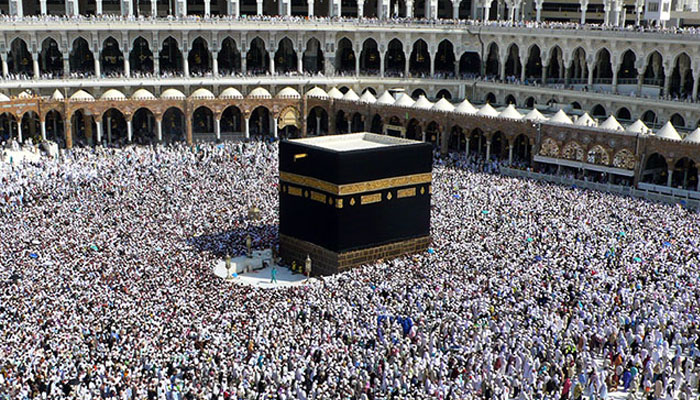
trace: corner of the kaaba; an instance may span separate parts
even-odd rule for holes
[[[307,254],[312,260],[312,275],[328,275],[345,271],[356,266],[427,250],[430,243],[430,203],[432,176],[432,149],[429,143],[362,133],[311,138],[284,140],[279,143],[279,221],[280,255],[287,264],[304,265]]]

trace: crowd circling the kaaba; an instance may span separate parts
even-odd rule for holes
[[[572,188],[504,177],[481,171],[483,163],[456,155],[434,157],[432,219],[433,244],[427,252],[364,266],[302,286],[269,290],[229,284],[211,273],[215,259],[245,252],[245,236],[252,235],[254,248],[267,248],[277,241],[277,143],[258,142],[101,149],[73,149],[54,159],[16,165],[0,162],[0,399],[403,399],[697,399],[700,374],[700,255],[700,217],[685,208]],[[253,222],[246,217],[250,206],[259,207],[262,219]]]

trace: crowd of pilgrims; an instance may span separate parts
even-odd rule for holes
[[[432,201],[432,246],[427,252],[361,267],[302,286],[281,289],[262,289],[223,282],[211,272],[215,261],[226,254],[243,254],[248,233],[256,249],[276,245],[278,184],[276,143],[259,142],[102,149],[75,149],[43,161],[12,166],[1,162],[0,251],[0,399],[357,399],[697,399],[700,368],[698,324],[700,217],[683,208],[469,170],[475,163],[456,155],[434,157]],[[246,213],[253,204],[263,212],[261,221],[249,221]]]

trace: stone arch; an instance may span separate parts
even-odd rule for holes
[[[451,41],[444,39],[439,43],[435,59],[435,73],[447,77],[454,77],[455,69],[455,58],[454,47]],[[451,13],[451,6],[450,11]]]
[[[532,157],[532,146],[529,139],[527,135],[523,134],[519,134],[515,139],[513,143],[513,161],[518,164],[529,165]],[[558,147],[557,149],[557,156],[558,154]]]
[[[255,108],[251,114],[249,121],[250,127],[250,136],[259,136],[263,137],[271,134],[271,120],[271,114],[269,110],[264,106],[259,106]]]
[[[103,134],[102,141],[108,145],[115,144],[121,145],[127,142],[128,138],[127,131],[127,119],[123,112],[118,109],[113,107],[105,111],[102,115],[102,132]],[[91,135],[85,135],[89,137]]]
[[[423,140],[422,135],[422,131],[420,122],[414,118],[409,121],[406,128],[406,137],[409,139],[421,141]]]
[[[573,51],[569,70],[567,78],[570,80],[570,83],[575,84],[587,83],[588,71],[588,65],[586,59],[586,52],[583,48],[579,46]]]
[[[431,60],[427,43],[423,39],[419,39],[414,42],[409,61],[409,72],[414,76],[424,76],[430,73]]]
[[[563,57],[563,53],[561,49],[557,44],[549,51],[549,56],[547,68],[547,80],[551,80],[555,82],[558,82],[564,78],[565,72],[565,67]]]
[[[528,54],[528,58],[527,63],[525,67],[525,75],[526,79],[533,79],[537,80],[541,79],[542,75],[542,63],[541,50],[537,44],[533,44],[529,49]]]
[[[511,94],[510,94],[505,97],[505,104],[509,105],[511,104],[515,106],[517,106],[517,102],[515,97]]]
[[[220,123],[221,129],[221,133],[235,133],[242,132],[243,126],[243,118],[241,110],[235,105],[230,105],[222,112],[221,117]]]
[[[278,42],[278,48],[275,54],[275,70],[280,73],[286,73],[298,71],[298,60],[297,53],[292,42],[287,36]]]
[[[636,167],[636,158],[633,152],[627,149],[621,149],[614,154],[613,161],[613,167],[618,168],[630,170],[634,170]]]
[[[601,48],[596,54],[596,59],[594,65],[593,71],[594,83],[612,83],[613,72],[610,52],[605,48]]]
[[[363,42],[362,49],[360,56],[360,70],[362,74],[369,75],[379,75],[381,56],[378,50],[377,42],[372,38],[368,38]]]
[[[230,37],[226,37],[221,44],[221,50],[219,51],[217,59],[219,72],[222,75],[232,75],[241,71],[241,54],[235,40]]]
[[[658,125],[658,117],[657,115],[654,111],[650,110],[646,110],[642,115],[641,119],[646,125],[650,126],[654,126]]]
[[[562,151],[562,157],[566,159],[577,161],[584,161],[584,155],[585,153],[583,148],[578,142],[574,141],[569,141],[564,147]]]
[[[640,177],[640,181],[660,185],[667,185],[668,169],[668,164],[665,157],[659,153],[652,153],[646,160],[643,171]]]
[[[647,58],[647,63],[646,68],[644,74],[644,84],[647,85],[662,87],[664,86],[665,76],[665,72],[664,68],[663,57],[658,50],[654,50]]]
[[[372,87],[367,87],[362,90],[362,94],[369,91],[372,95],[376,96],[377,95],[377,91]]]
[[[321,136],[329,134],[329,116],[327,111],[323,107],[317,106],[311,109],[308,114],[306,127],[307,129],[306,136]]]
[[[591,115],[597,118],[604,118],[608,115],[604,106],[600,104],[596,104],[592,109],[591,111]]]
[[[350,39],[344,37],[338,42],[335,60],[336,58],[336,72],[341,73],[355,73],[356,62],[355,58],[356,56]]]
[[[397,39],[392,39],[388,44],[388,45],[385,57],[385,74],[388,76],[404,76],[406,59],[401,41]]]
[[[624,107],[619,108],[616,113],[616,117],[618,120],[625,121],[631,121],[631,114],[628,108]]]
[[[188,66],[191,75],[198,76],[202,76],[212,72],[212,57],[207,40],[199,35],[192,43],[188,56]]]
[[[100,53],[100,62],[102,74],[106,76],[119,76],[124,74],[124,56],[121,50],[118,42],[114,37],[108,36],[103,42],[102,49]]]
[[[138,74],[152,74],[154,71],[154,63],[153,54],[150,48],[148,41],[139,35],[133,42],[132,49],[129,55],[129,60],[131,71]]]
[[[56,142],[61,147],[65,147],[65,125],[62,113],[57,110],[53,109],[48,111],[45,118],[46,134],[46,139],[50,141]]]
[[[157,141],[156,122],[154,113],[148,107],[142,107],[134,112],[132,119],[132,141],[139,144],[145,144],[154,143]]]
[[[537,103],[535,98],[532,96],[531,96],[527,98],[525,102],[525,107],[529,109],[533,109]]]
[[[691,95],[694,81],[693,78],[692,61],[686,52],[680,52],[674,59],[674,67],[671,74],[671,79],[669,92],[668,94],[675,97],[686,98]]]
[[[303,54],[303,68],[304,72],[315,74],[324,71],[324,62],[325,62],[321,44],[319,40],[315,38],[312,38],[307,41],[306,48]]]
[[[448,89],[444,88],[438,91],[435,98],[438,99],[444,98],[447,100],[452,100],[452,95],[450,91]]]
[[[256,37],[250,42],[250,46],[246,56],[246,65],[248,73],[257,75],[261,74],[265,74],[269,71],[270,61],[270,57],[267,50],[266,50],[264,41],[260,37]]]
[[[506,77],[513,77],[519,79],[521,75],[521,70],[522,66],[519,53],[519,46],[513,42],[508,49],[506,61],[505,66],[505,73]]]
[[[425,131],[425,141],[432,144],[437,147],[441,133],[441,127],[437,121],[432,121],[427,124]]]
[[[42,76],[57,77],[64,75],[63,57],[57,42],[52,37],[46,37],[41,44],[41,50],[39,54],[39,62],[40,72]]]
[[[166,74],[170,75],[170,74],[178,76],[183,74],[184,59],[177,40],[171,36],[169,36],[163,40],[159,54],[159,67],[160,71],[158,71],[161,75]]]
[[[365,121],[364,117],[361,113],[357,112],[355,112],[352,116],[352,123],[351,121],[352,132],[363,132],[366,130],[365,125]]]
[[[482,130],[478,128],[473,129],[469,135],[469,146],[470,154],[480,157],[485,157],[486,154],[487,140],[486,136]]]
[[[590,164],[609,165],[610,161],[610,156],[607,150],[606,150],[600,145],[594,145],[589,149],[587,153],[586,162]]]
[[[466,138],[465,133],[461,126],[457,125],[451,126],[450,133],[448,143],[448,150],[451,151],[460,152],[466,149]]]
[[[29,138],[31,138],[33,143],[38,143],[41,138],[40,120],[37,113],[33,111],[26,111],[21,117],[20,122],[22,130],[22,142],[26,141]]]
[[[33,75],[33,59],[27,44],[24,39],[17,37],[10,42],[9,50],[7,54],[8,73],[15,75],[29,77]]]
[[[411,93],[411,97],[415,100],[417,100],[420,96],[424,96],[427,97],[427,93],[422,89],[421,88],[417,88]]]
[[[485,103],[492,104],[492,105],[497,103],[497,99],[494,93],[490,92],[488,92],[484,99]]]
[[[539,153],[544,156],[556,158],[559,158],[560,154],[560,149],[558,143],[554,139],[550,138],[545,138],[542,142],[540,151]]]
[[[573,109],[578,110],[582,110],[582,107],[580,103],[576,101],[575,101],[571,103],[572,110]]]
[[[17,119],[14,114],[8,112],[0,113],[0,141],[8,142],[12,138],[17,138],[19,133],[18,127],[17,123],[18,123]]]
[[[507,159],[508,155],[508,141],[504,133],[500,131],[496,131],[496,132],[492,134],[490,140],[491,144],[490,153],[490,158],[495,158],[496,160],[500,160]]]
[[[487,76],[499,76],[500,65],[499,54],[499,48],[497,43],[493,42],[488,46],[487,56],[486,58],[485,75]]]
[[[462,77],[473,77],[481,75],[481,58],[477,52],[464,52],[460,58],[459,63],[459,72]]]
[[[631,49],[627,49],[623,54],[621,58],[621,62],[619,67],[617,76],[620,83],[625,83],[624,81],[620,82],[620,80],[635,80],[635,84],[638,76],[636,66],[637,58],[636,53]]]
[[[178,107],[169,107],[164,113],[162,119],[163,141],[167,143],[171,143],[183,141],[185,140],[185,116],[182,110]]]
[[[669,120],[674,127],[679,128],[685,128],[686,123],[685,118],[678,113],[674,113],[669,119]]]
[[[688,190],[697,190],[698,186],[698,165],[694,160],[688,157],[682,157],[674,165],[671,185],[673,187]]]
[[[374,133],[381,134],[383,130],[383,122],[382,118],[380,114],[376,114],[371,118],[370,132]]]

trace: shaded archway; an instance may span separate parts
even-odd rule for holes
[[[423,141],[422,130],[420,123],[417,119],[411,119],[407,125],[406,134],[407,138],[412,140]]]
[[[6,112],[1,114],[0,115],[0,141],[7,142],[12,138],[18,138],[18,127],[16,118],[11,114]]]
[[[237,45],[234,39],[227,37],[222,43],[217,59],[219,71],[220,75],[232,75],[241,71],[241,55]]]
[[[485,69],[485,75],[491,77],[495,76],[499,76],[499,70],[500,66],[498,45],[495,43],[491,43],[488,48]]]
[[[111,108],[102,115],[102,136],[101,141],[108,145],[122,145],[126,143],[128,138],[126,119],[122,112],[115,108]],[[90,133],[84,136],[91,137],[91,131]],[[73,118],[77,118],[75,114]]]
[[[64,73],[63,62],[63,57],[61,51],[59,50],[57,42],[52,38],[47,38],[42,42],[42,46],[39,58],[39,62],[40,72],[42,76],[47,76],[53,78],[61,77]]]
[[[698,190],[698,168],[696,163],[691,159],[687,157],[683,157],[675,163],[672,179],[672,187],[688,190]]]
[[[541,79],[542,75],[542,61],[540,48],[536,45],[533,45],[529,50],[528,58],[527,63],[525,67],[525,75],[526,79],[532,79],[537,80]]]
[[[381,117],[379,114],[375,114],[372,119],[371,122],[370,128],[370,132],[374,133],[381,134],[383,130],[383,122]]]
[[[427,126],[425,130],[425,141],[437,146],[439,143],[441,133],[439,124],[435,121],[431,121]]]
[[[398,39],[394,39],[389,42],[385,58],[385,74],[388,76],[403,76],[405,71],[405,55],[402,43]]]
[[[473,77],[481,75],[481,63],[480,58],[478,53],[474,52],[464,52],[460,58],[459,72],[462,77]]]
[[[686,124],[685,118],[683,118],[680,114],[676,113],[671,116],[669,120],[674,127],[679,128],[684,128]]]
[[[439,99],[444,98],[447,100],[452,100],[452,96],[451,92],[447,89],[442,89],[436,93],[436,99]]]
[[[309,73],[313,74],[322,73],[324,70],[324,58],[321,46],[319,40],[315,38],[311,38],[306,44],[306,48],[303,54],[303,71]]]
[[[268,109],[262,106],[255,108],[251,114],[249,122],[250,126],[250,132],[251,136],[264,136],[271,135],[270,122],[270,113]]]
[[[427,76],[430,72],[431,60],[427,44],[424,40],[420,39],[414,43],[411,55],[409,61],[409,71],[412,76]]]
[[[386,127],[386,131],[382,133],[388,134],[389,136],[400,137],[402,133],[401,130],[400,130],[395,127],[402,127],[403,125],[401,122],[400,118],[396,116],[391,116]]]
[[[513,160],[517,165],[528,166],[530,165],[532,148],[529,138],[524,134],[519,134],[515,139],[513,147]]]
[[[486,153],[486,149],[487,143],[486,137],[480,129],[476,128],[471,133],[469,136],[469,154],[480,157],[485,159]]]
[[[650,127],[658,125],[658,123],[657,116],[655,112],[650,110],[646,110],[642,115],[641,119],[646,125]]]
[[[366,130],[365,125],[365,118],[361,113],[357,112],[353,114],[352,119],[352,132],[363,132]]]
[[[201,37],[197,37],[194,41],[188,55],[188,63],[190,74],[196,76],[205,75],[212,72],[212,57],[208,47],[207,41]]]
[[[228,106],[223,112],[221,117],[220,128],[222,134],[238,133],[243,131],[242,120],[243,122],[241,110],[237,106]]]
[[[328,127],[329,129],[328,122],[329,124],[328,114],[324,108],[316,106],[310,110],[307,119],[307,136],[318,136],[327,135],[329,132]]]
[[[117,40],[112,37],[108,37],[103,43],[103,46],[100,55],[100,66],[102,75],[107,76],[119,76],[124,74],[124,57]]]
[[[597,118],[604,118],[608,115],[605,109],[602,105],[598,104],[593,107],[591,111],[591,115]]]
[[[33,111],[29,111],[24,113],[21,119],[22,137],[23,142],[30,138],[31,138],[33,143],[38,143],[41,139],[41,132],[39,116]]]
[[[340,74],[355,74],[355,54],[352,46],[352,42],[348,38],[344,38],[339,41],[337,50],[336,51],[336,72]]]
[[[448,151],[452,151],[459,152],[466,150],[466,138],[463,129],[459,126],[456,125],[451,128],[449,137],[448,146]]]
[[[265,48],[265,44],[261,38],[257,37],[252,42],[246,56],[246,62],[247,72],[254,75],[261,74],[266,74],[269,70],[269,54]]]
[[[586,53],[584,49],[579,47],[574,50],[569,69],[567,78],[569,79],[570,83],[574,84],[587,83],[588,71],[588,65],[586,61]]]
[[[371,38],[364,41],[360,57],[360,68],[361,74],[366,75],[377,75],[379,74],[381,58],[378,49],[377,42]]]
[[[46,134],[46,140],[55,142],[61,147],[65,147],[65,134],[64,136],[65,129],[63,117],[61,113],[55,110],[50,110],[47,114],[45,118]]]
[[[214,118],[213,113],[207,106],[201,106],[195,110],[192,116],[192,131],[194,135],[201,136],[210,136],[214,134]]]
[[[603,48],[597,53],[593,71],[594,84],[595,83],[607,84],[612,83],[613,72],[610,53],[607,49]]]
[[[134,114],[132,118],[132,142],[139,144],[148,144],[157,142],[156,125],[155,118],[153,112],[146,108],[139,108]]]
[[[684,98],[688,97],[692,94],[693,82],[693,71],[691,67],[692,66],[690,57],[684,52],[677,56],[676,58],[671,76],[670,89],[668,94],[675,97]]]
[[[25,41],[20,38],[15,38],[10,44],[10,48],[7,57],[8,72],[13,75],[28,77],[33,76],[33,59],[31,54]]]
[[[649,85],[654,86],[663,87],[665,78],[665,72],[663,64],[663,58],[658,51],[653,51],[647,58],[647,65],[644,74],[644,80],[643,85]]]
[[[159,53],[159,67],[160,71],[155,71],[162,75],[170,75],[181,76],[183,73],[183,55],[179,48],[177,41],[172,37],[168,37],[163,42],[162,47]]]
[[[166,143],[171,143],[183,141],[185,140],[185,117],[183,112],[178,107],[171,107],[163,114],[162,123],[163,141]]]
[[[579,110],[583,109],[582,108],[582,106],[576,101],[575,101],[571,103],[571,105],[572,109]]]
[[[508,50],[508,55],[506,59],[505,68],[505,74],[507,78],[520,79],[521,69],[522,68],[521,61],[519,55],[519,48],[517,44],[512,44]]]
[[[536,102],[535,98],[533,97],[528,97],[525,102],[525,107],[531,109],[535,108]]]
[[[335,133],[340,134],[349,133],[351,128],[351,124],[350,115],[346,113],[342,110],[340,110],[336,113],[335,124]],[[320,107],[315,107],[318,108]]]
[[[275,54],[275,71],[283,74],[297,71],[297,54],[294,48],[293,44],[289,38],[286,37],[279,41],[278,48]]]
[[[508,142],[504,134],[500,131],[493,134],[491,138],[490,158],[494,159],[498,161],[503,160],[508,158]]]
[[[440,77],[454,77],[455,69],[455,59],[453,43],[446,39],[439,43],[435,61],[435,72]]]
[[[419,88],[417,89],[416,89],[411,93],[411,97],[415,100],[419,100],[417,99],[421,96],[423,96],[427,97],[427,94],[423,89]]]
[[[402,0],[390,0],[390,7],[389,14],[391,18],[407,17],[406,2]]]
[[[621,107],[617,112],[615,117],[619,120],[624,121],[630,121],[631,119],[631,114],[629,110],[625,107]]]
[[[427,2],[425,1],[414,1],[413,4],[413,12],[414,18],[420,19],[422,18],[426,18],[427,14],[426,10],[426,6]]]
[[[487,103],[493,105],[497,103],[497,101],[496,97],[494,93],[489,92],[485,97],[485,103]]]
[[[517,103],[516,99],[512,94],[511,96],[510,94],[505,97],[505,104],[509,105],[511,104],[515,106],[517,105]]]
[[[627,50],[622,57],[622,62],[618,70],[617,76],[619,84],[626,84],[637,83],[637,78],[638,76],[636,66],[636,57],[635,53],[631,50]]]
[[[657,152],[649,156],[645,164],[644,170],[641,175],[640,179],[642,182],[660,185],[666,185],[667,183],[668,165],[665,158]]]
[[[563,54],[561,48],[558,46],[554,46],[550,51],[549,62],[547,66],[547,73],[546,75],[547,81],[552,81],[556,83],[560,82],[564,77],[564,67]]]
[[[144,38],[138,37],[134,42],[129,57],[129,61],[132,74],[152,74],[154,71],[154,64],[153,55],[148,43]]]

